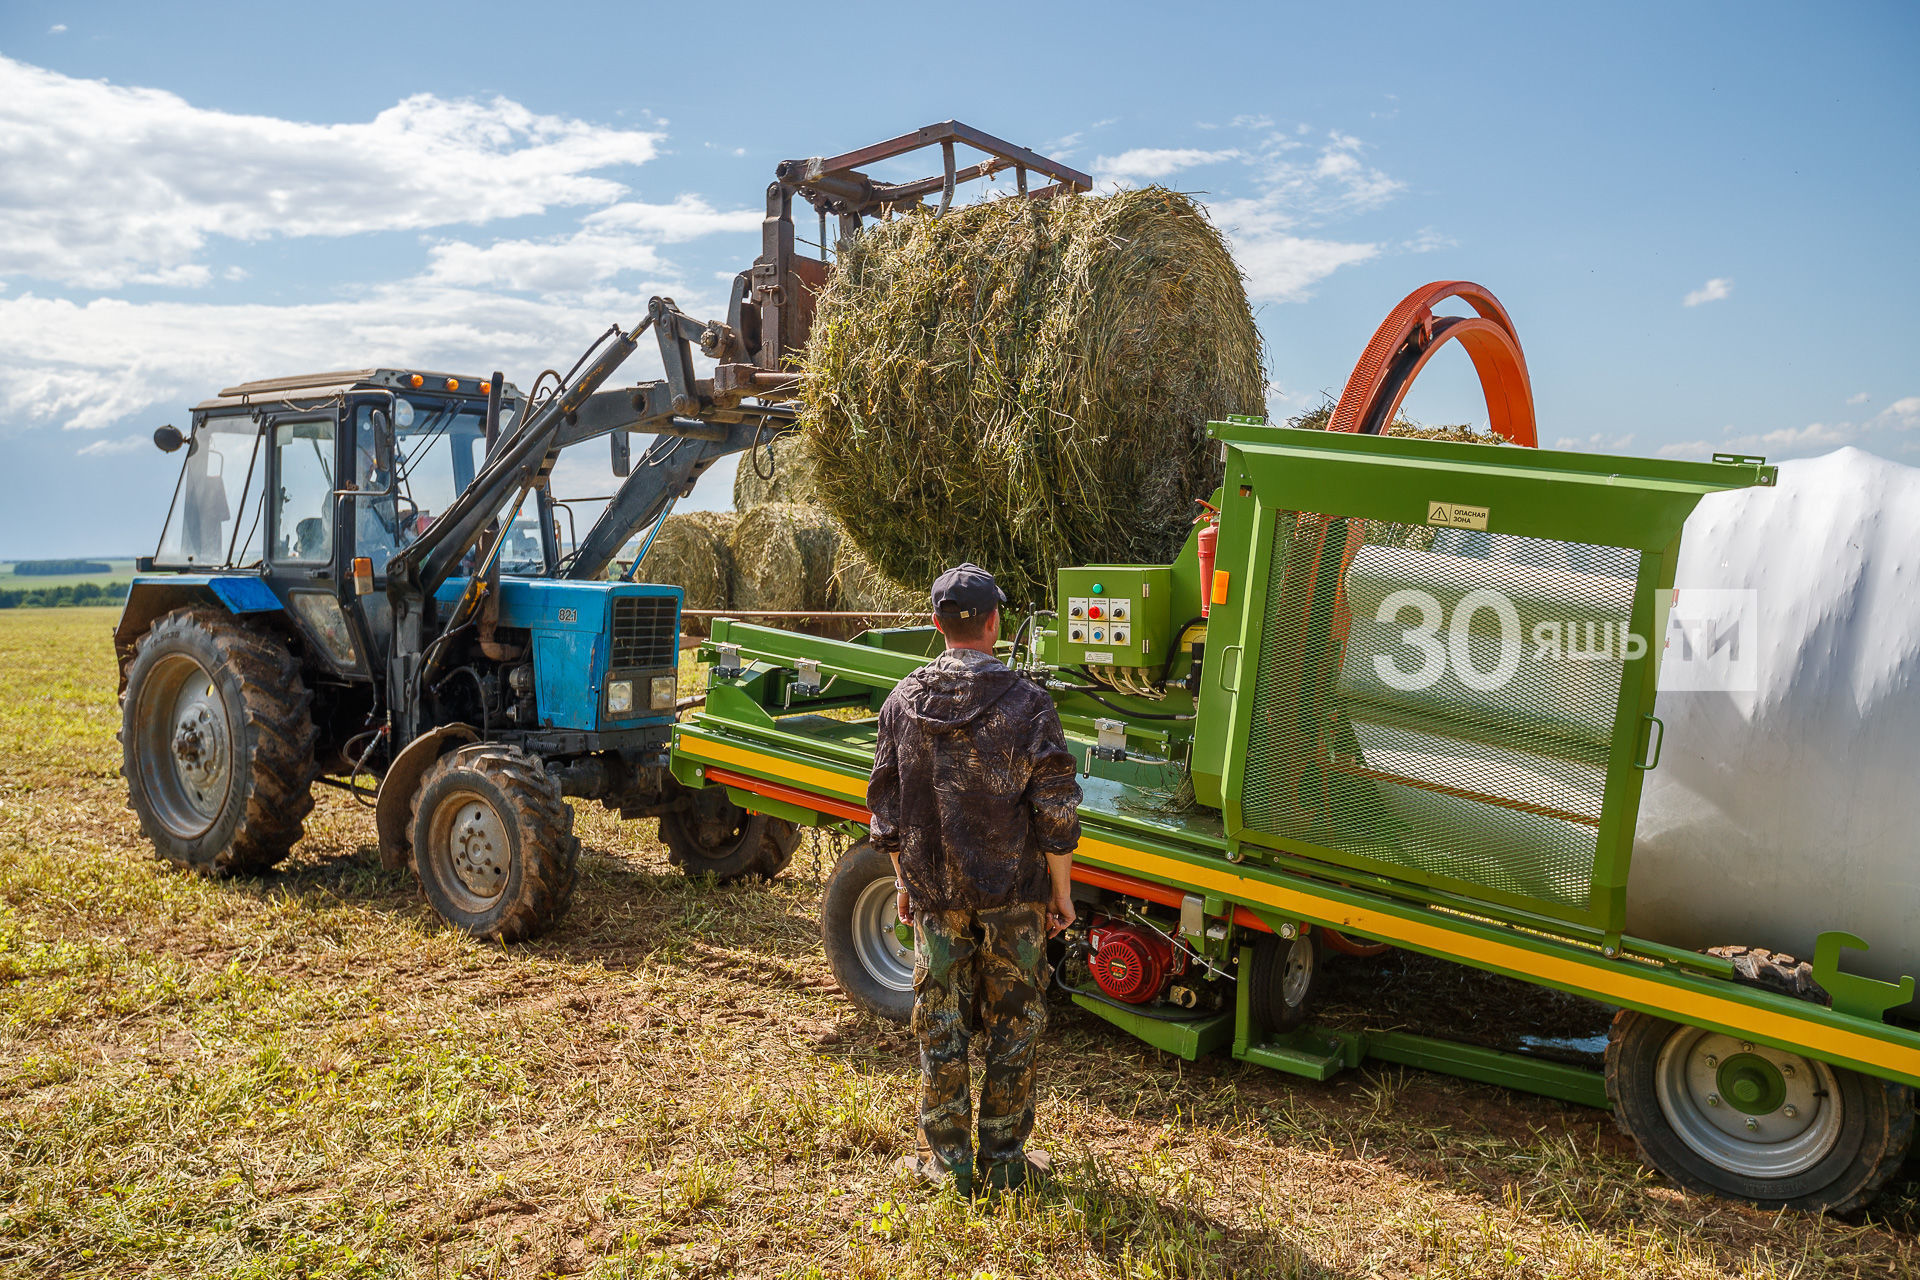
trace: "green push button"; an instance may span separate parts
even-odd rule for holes
[[[1101,583],[1095,582],[1091,588],[1091,592],[1096,595],[1103,594],[1104,589]]]

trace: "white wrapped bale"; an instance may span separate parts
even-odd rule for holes
[[[1677,692],[1667,666],[1656,711],[1667,727],[1660,766],[1648,775],[1637,832],[1626,919],[1629,933],[1690,948],[1727,944],[1764,946],[1810,960],[1818,933],[1842,929],[1868,941],[1873,951],[1843,956],[1847,970],[1888,981],[1920,970],[1920,579],[1920,471],[1850,448],[1820,458],[1783,463],[1776,488],[1741,490],[1707,497],[1686,524],[1677,578],[1684,599],[1687,588],[1747,588],[1757,592],[1757,689],[1752,692]]]

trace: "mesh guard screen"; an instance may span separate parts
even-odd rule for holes
[[[1414,882],[1510,901],[1563,918],[1588,911],[1640,557],[1624,548],[1283,511],[1278,516],[1241,790],[1242,821],[1250,831],[1321,847],[1341,862]]]

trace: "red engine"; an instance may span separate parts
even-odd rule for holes
[[[1162,993],[1172,973],[1175,960],[1172,946],[1167,940],[1150,930],[1131,924],[1114,924],[1089,930],[1092,950],[1088,963],[1096,983],[1107,996],[1119,1001],[1136,1004],[1147,1003]]]

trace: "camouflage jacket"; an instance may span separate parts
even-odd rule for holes
[[[875,763],[867,794],[873,843],[896,854],[916,910],[984,909],[1049,899],[1046,855],[1071,852],[1080,840],[1076,768],[1051,699],[1039,688],[984,652],[951,649],[900,682],[880,711]]]

